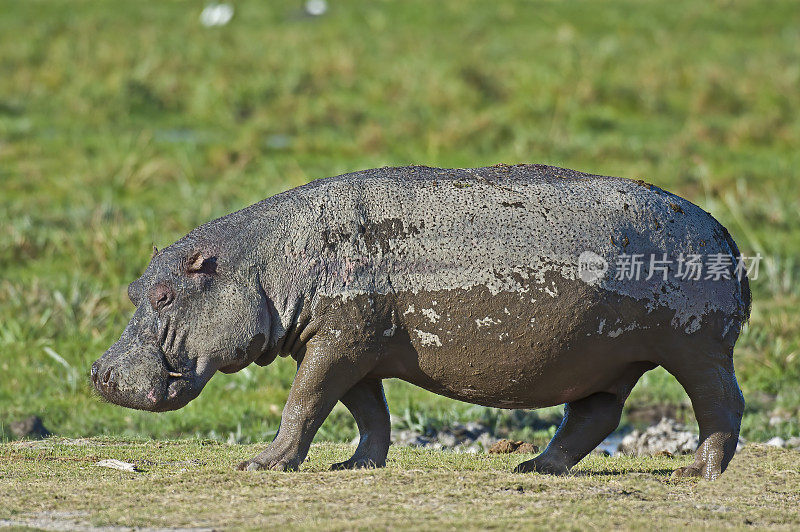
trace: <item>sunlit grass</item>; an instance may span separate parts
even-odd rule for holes
[[[156,441],[131,442],[110,438],[91,440],[0,444],[0,493],[0,525],[70,530],[78,525],[167,528],[256,529],[283,527],[305,529],[343,530],[384,528],[417,529],[633,529],[696,527],[741,528],[747,525],[796,529],[800,524],[795,502],[800,486],[800,453],[763,446],[746,446],[732,461],[727,471],[715,482],[694,479],[670,480],[671,470],[689,463],[690,457],[586,457],[569,477],[511,473],[511,468],[531,455],[462,454],[450,452],[391,447],[385,469],[329,472],[330,464],[348,458],[354,447],[340,444],[315,444],[298,473],[235,471],[233,465],[259,451],[261,446],[226,445],[206,440]],[[139,472],[125,472],[95,466],[98,461],[112,458],[137,465]]]
[[[207,29],[198,23],[200,5],[179,3],[1,2],[0,28],[0,439],[9,421],[33,414],[42,416],[48,429],[62,435],[199,436],[252,442],[274,434],[294,368],[289,361],[214,379],[199,399],[180,412],[160,415],[129,411],[97,401],[85,383],[90,363],[118,337],[132,310],[124,289],[144,268],[152,245],[165,246],[201,223],[312,179],[380,165],[480,166],[502,162],[543,162],[604,174],[642,178],[686,197],[708,210],[730,229],[743,252],[765,256],[759,279],[753,282],[754,310],[736,351],[737,373],[748,401],[744,436],[759,439],[769,434],[797,435],[800,400],[800,287],[800,150],[800,12],[794,2],[737,2],[730,4],[688,2],[481,2],[334,2],[324,17],[303,17],[298,2],[235,2],[236,14],[228,26]],[[389,383],[388,396],[393,413],[410,423],[436,425],[459,419],[494,419],[503,414],[454,402],[398,383]],[[686,400],[676,381],[656,371],[636,387],[631,404]],[[320,438],[349,439],[356,429],[346,412],[338,409],[320,432]],[[773,412],[784,420],[769,426]]]

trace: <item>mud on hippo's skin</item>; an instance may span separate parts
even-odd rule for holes
[[[343,403],[355,417],[361,437],[353,457],[335,468],[382,466],[389,446],[389,417],[381,381],[397,377],[437,393],[469,402],[509,408],[530,408],[566,403],[564,421],[546,451],[517,470],[565,474],[617,426],[623,402],[642,373],[660,365],[676,376],[691,397],[700,425],[701,440],[695,463],[677,473],[714,478],[724,470],[735,448],[744,403],[733,370],[732,348],[750,311],[748,278],[730,274],[716,280],[654,276],[633,280],[619,274],[618,256],[632,253],[675,261],[684,256],[717,254],[735,260],[740,253],[727,231],[709,214],[688,201],[645,183],[538,165],[500,166],[474,169],[382,168],[315,181],[205,224],[156,255],[129,291],[137,312],[117,343],[92,367],[92,379],[101,396],[120,405],[151,410],[177,409],[196,396],[216,371],[234,372],[252,363],[267,365],[278,356],[291,356],[299,363],[276,438],[263,452],[240,465],[241,469],[295,469],[302,463],[316,431],[338,400]],[[579,276],[576,264],[582,254],[608,269],[594,279]]]

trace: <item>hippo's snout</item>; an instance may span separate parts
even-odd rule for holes
[[[151,411],[166,411],[180,408],[196,397],[207,381],[208,377],[198,375],[193,364],[189,364],[178,371],[168,366],[163,353],[157,346],[144,344],[136,341],[127,341],[123,338],[112,346],[101,358],[94,362],[91,368],[90,376],[93,386],[105,400],[118,405],[136,409]]]

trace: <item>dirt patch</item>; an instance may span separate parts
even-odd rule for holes
[[[539,450],[538,446],[528,442],[520,441],[514,441],[506,439],[501,439],[489,448],[487,452],[494,454],[507,454],[511,453],[526,454],[530,454],[537,453]]]

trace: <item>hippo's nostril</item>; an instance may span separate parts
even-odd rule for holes
[[[116,376],[113,368],[109,368],[104,374],[101,382],[103,386],[116,386]]]

